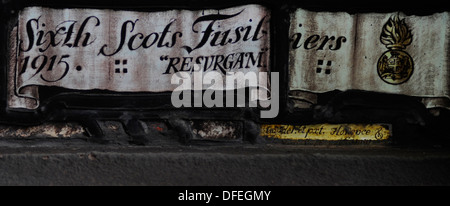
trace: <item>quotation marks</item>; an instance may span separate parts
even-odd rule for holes
[[[325,66],[325,72],[323,73],[328,74],[332,73],[331,72],[331,69],[332,61],[327,61],[326,65],[324,65],[324,61],[325,60],[318,60],[318,65],[316,69],[316,73],[322,73],[323,67],[324,66]]]
[[[122,61],[120,60],[115,60],[115,66],[116,64],[115,73],[128,73],[128,69],[126,67],[127,63],[127,59],[123,59]],[[122,67],[120,66],[121,64],[122,66]]]
[[[168,60],[169,58],[169,56],[165,55],[167,56],[161,56],[160,59],[162,61]]]

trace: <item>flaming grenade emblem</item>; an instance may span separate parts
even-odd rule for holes
[[[388,51],[384,52],[381,56],[378,61],[377,68],[379,77],[384,81],[389,84],[397,85],[408,81],[412,74],[414,69],[414,65],[413,60],[409,54],[402,50],[412,43],[412,35],[404,19],[400,20],[398,14],[393,17],[390,17],[388,21],[384,24],[380,38],[381,43],[387,47]]]

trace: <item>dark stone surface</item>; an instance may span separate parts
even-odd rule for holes
[[[353,145],[331,146],[271,145],[250,144],[207,146],[125,146],[97,145],[81,141],[54,140],[45,142],[3,142],[0,151],[0,185],[135,185],[176,186],[277,186],[308,185],[450,185],[450,150],[443,148],[396,148],[385,146],[357,146]]]

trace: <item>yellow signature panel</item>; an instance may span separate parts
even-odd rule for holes
[[[298,140],[330,140],[334,141],[339,140],[385,140],[389,138],[391,134],[390,125],[384,124],[327,124],[305,125],[275,125],[271,124],[269,125],[262,125],[260,133],[263,136],[271,138]]]

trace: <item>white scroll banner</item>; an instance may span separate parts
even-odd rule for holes
[[[10,51],[8,107],[34,109],[39,106],[38,86],[52,86],[78,90],[88,90],[97,89],[121,92],[156,92],[173,91],[178,85],[171,84],[172,74],[183,71],[193,72],[195,64],[205,72],[214,71],[220,72],[225,77],[227,72],[269,72],[269,30],[270,11],[260,5],[246,5],[242,6],[218,10],[175,10],[152,12],[122,11],[90,9],[56,9],[37,7],[28,7],[19,12],[18,25],[10,34]],[[237,84],[236,88],[245,87]],[[264,85],[268,82],[258,82]]]
[[[316,12],[300,9],[291,14],[289,71],[290,75],[290,96],[295,99],[311,103],[315,100],[310,95],[336,90],[344,91],[352,89],[423,97],[426,107],[450,107],[440,103],[449,102],[441,100],[450,98],[450,69],[449,60],[450,21],[448,12],[438,13],[426,16],[407,15],[400,13],[380,13],[350,14],[343,12]]]

